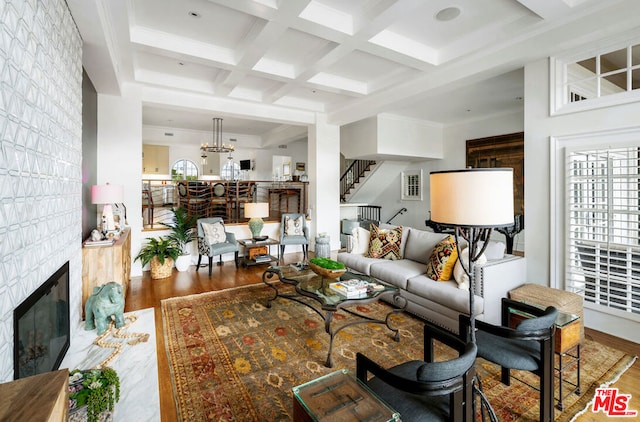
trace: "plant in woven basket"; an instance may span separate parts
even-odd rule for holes
[[[105,411],[112,411],[116,402],[118,402],[120,397],[120,382],[116,371],[110,368],[103,369],[81,370],[76,369],[70,372],[69,383],[69,406],[70,410],[76,409],[86,405],[88,422],[97,422],[101,413]]]
[[[149,263],[151,263],[151,277],[155,279],[169,276],[170,274],[165,274],[165,264],[170,269],[173,263],[180,255],[181,251],[174,241],[168,238],[159,237],[159,239],[155,238],[151,238],[147,244],[142,247],[135,259],[136,260],[141,260],[143,267]]]

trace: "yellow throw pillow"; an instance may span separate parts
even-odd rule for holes
[[[458,253],[454,237],[450,235],[438,243],[434,248],[428,263],[427,264],[427,276],[432,279],[438,281],[446,281],[451,279],[454,266],[458,258]]]

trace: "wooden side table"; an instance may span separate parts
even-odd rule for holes
[[[270,255],[270,247],[273,245],[278,245],[279,241],[269,238],[262,241],[256,241],[252,239],[242,239],[238,240],[238,243],[245,248],[242,264],[244,268],[255,265],[268,264],[279,261],[280,259],[278,247],[278,255],[277,257]]]
[[[554,351],[558,356],[558,366],[555,370],[559,380],[557,408],[562,411],[564,408],[563,400],[573,393],[581,395],[580,382],[580,345],[581,319],[579,315],[558,311],[558,315],[556,320],[555,343]],[[531,316],[518,311],[512,311],[509,321],[513,329],[520,321]],[[565,371],[575,364],[576,366],[576,383],[564,379]],[[567,394],[563,394],[563,386],[565,382],[573,387]],[[528,301],[523,301],[529,304],[542,308],[547,307]]]
[[[69,378],[68,369],[62,369],[55,371],[49,372],[0,384],[0,420],[58,422],[67,420],[68,410],[68,394]]]
[[[123,298],[126,298],[127,289],[130,280],[131,266],[131,247],[130,228],[126,227],[122,231],[119,238],[113,245],[107,246],[83,246],[82,251],[82,313],[84,318],[84,309],[87,299],[93,292],[93,288],[112,281],[117,282],[123,286]]]

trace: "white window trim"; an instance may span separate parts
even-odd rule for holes
[[[402,172],[401,177],[401,200],[408,200],[423,201],[423,182],[422,169],[417,169],[415,170],[407,170]],[[418,176],[418,194],[413,195],[408,192],[409,187],[408,178],[414,176]]]
[[[630,45],[640,45],[640,28],[626,34],[612,39],[606,44],[601,45],[598,50],[594,50],[592,45],[588,45],[580,50],[575,50],[571,53],[561,54],[550,58],[549,67],[550,75],[549,92],[549,108],[551,116],[568,114],[636,102],[640,97],[640,89],[613,94],[571,103],[564,103],[568,96],[565,90],[564,84],[567,63],[572,63],[624,48]]]
[[[550,267],[551,280],[550,286],[560,289],[566,289],[565,276],[567,240],[565,234],[568,223],[565,208],[566,181],[565,176],[565,154],[568,149],[581,149],[605,145],[613,147],[626,147],[637,146],[640,138],[640,126],[616,130],[595,132],[554,137],[550,138],[550,161],[553,165],[550,177]],[[585,301],[583,306],[587,309],[634,321],[640,322],[640,315],[602,306]]]

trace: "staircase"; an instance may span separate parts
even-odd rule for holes
[[[348,168],[344,172],[340,179],[340,202],[347,202],[347,197],[358,183],[365,178],[368,173],[377,162],[373,160],[354,160]]]

